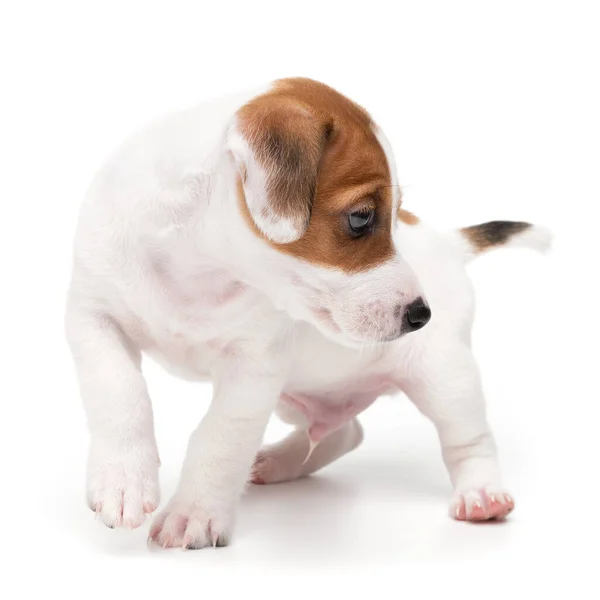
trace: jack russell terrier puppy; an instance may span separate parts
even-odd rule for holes
[[[404,209],[390,143],[365,110],[327,86],[308,79],[282,79],[263,89],[174,114],[142,131],[119,148],[93,181],[80,212],[66,318],[67,336],[74,359],[91,435],[87,479],[88,503],[107,527],[138,527],[159,505],[158,457],[151,402],[140,366],[144,352],[187,380],[212,380],[214,391],[210,408],[192,435],[176,492],[151,526],[149,538],[166,547],[198,548],[228,544],[240,495],[248,479],[258,484],[285,481],[308,475],[357,447],[363,437],[357,415],[382,395],[402,391],[435,423],[454,490],[449,509],[455,519],[471,521],[505,517],[515,504],[503,485],[485,407],[478,369],[469,345],[474,296],[464,266],[470,256],[507,243],[542,248],[549,242],[546,230],[525,223],[491,222],[448,234],[435,233]],[[273,412],[298,428],[280,443],[260,450],[264,429]]]

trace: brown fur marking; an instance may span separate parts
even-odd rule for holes
[[[419,223],[420,219],[415,215],[409,211],[406,210],[399,207],[397,216],[399,220],[408,225],[415,225]]]
[[[501,221],[493,221],[460,229],[461,233],[469,242],[476,252],[483,252],[491,247],[504,244],[513,236],[531,227],[530,223],[523,222]]]
[[[297,78],[278,81],[272,90],[252,100],[238,111],[239,127],[261,165],[271,173],[267,188],[272,210],[277,214],[299,223],[306,232],[299,240],[286,244],[269,243],[280,251],[317,264],[338,268],[348,272],[356,272],[368,269],[389,259],[395,253],[391,237],[392,199],[391,176],[385,154],[374,133],[372,120],[366,111],[328,86],[308,79]],[[358,238],[352,237],[348,228],[348,214],[366,207],[376,207],[376,217],[372,232]],[[245,201],[242,182],[238,186],[243,212],[255,232],[264,238],[253,222]]]

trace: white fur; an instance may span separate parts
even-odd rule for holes
[[[248,228],[237,207],[235,163],[229,151],[235,128],[234,114],[255,92],[179,113],[158,122],[125,143],[98,174],[83,203],[75,245],[75,257],[66,318],[67,333],[74,357],[91,435],[88,481],[89,502],[106,525],[136,527],[158,504],[158,459],[150,400],[140,368],[141,353],[150,354],[181,377],[213,380],[215,393],[209,411],[191,437],[177,492],[154,523],[150,534],[162,544],[196,547],[226,542],[233,526],[236,502],[248,476],[268,420],[274,409],[301,428],[287,448],[297,449],[303,427],[320,442],[306,469],[318,468],[358,444],[361,434],[353,418],[383,392],[404,390],[438,428],[444,456],[457,493],[452,510],[463,500],[472,508],[483,488],[503,494],[491,433],[487,424],[478,372],[468,345],[473,303],[471,287],[463,266],[465,253],[451,238],[424,227],[399,224],[395,233],[398,253],[391,261],[364,273],[350,276],[339,271],[317,267],[276,251]],[[403,307],[423,293],[434,312],[430,325],[384,345],[379,340],[399,335],[395,306]],[[296,449],[279,466],[279,479],[300,474]],[[389,144],[384,146],[396,184]],[[281,238],[289,235],[288,226],[281,225]]]
[[[514,236],[508,240],[507,246],[517,248],[531,248],[544,253],[550,249],[552,242],[552,234],[548,228],[538,225],[534,225],[520,234],[515,236]]]

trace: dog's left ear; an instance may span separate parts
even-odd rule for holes
[[[307,229],[316,188],[319,167],[330,128],[326,126],[306,109],[291,99],[267,94],[252,101],[238,111],[235,122],[229,131],[228,145],[233,155],[242,180],[247,207],[256,226],[269,240],[278,243],[288,243],[298,240]]]

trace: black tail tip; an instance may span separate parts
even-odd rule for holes
[[[505,244],[514,236],[524,232],[532,227],[532,223],[512,221],[492,221],[464,228],[461,231],[476,251],[483,251],[491,247]]]

